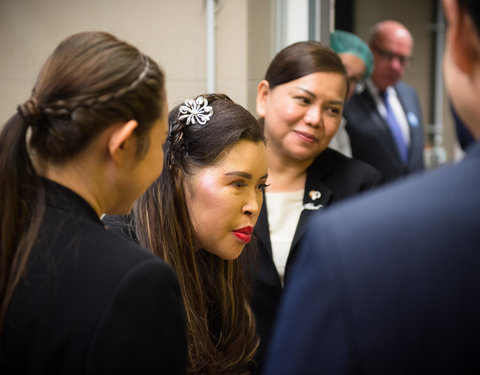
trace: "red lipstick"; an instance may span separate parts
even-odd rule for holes
[[[233,231],[234,235],[239,239],[245,243],[249,243],[251,240],[253,229],[253,227],[251,226],[245,226],[247,227],[240,228]]]

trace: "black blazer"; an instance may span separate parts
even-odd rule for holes
[[[356,94],[345,104],[344,115],[347,122],[346,129],[350,140],[353,157],[366,162],[381,172],[385,181],[390,181],[413,172],[424,169],[423,151],[424,147],[423,136],[422,115],[418,96],[413,88],[401,82],[396,84],[394,88],[405,112],[409,124],[410,144],[407,165],[402,162],[389,127],[385,119],[378,112],[375,102],[367,88],[361,94]]]
[[[327,149],[321,153],[307,170],[306,182],[303,203],[311,208],[302,210],[294,236],[286,266],[284,280],[285,285],[287,285],[290,268],[295,258],[305,231],[307,219],[314,213],[321,209],[343,199],[371,188],[379,184],[381,179],[380,173],[366,163],[349,158],[332,149]],[[258,259],[250,265],[250,273],[253,277],[253,293],[252,306],[257,322],[257,328],[261,341],[257,357],[258,369],[253,372],[260,371],[265,348],[267,347],[276,313],[283,291],[280,278],[277,272],[272,256],[266,202],[264,201],[255,229],[255,235],[257,239]],[[321,195],[319,199],[313,200],[310,196],[310,191],[318,191]]]
[[[0,373],[9,374],[185,374],[187,365],[186,326],[185,314],[178,280],[173,270],[161,260],[136,245],[105,229],[95,212],[82,198],[64,187],[48,180],[44,180],[47,204],[45,216],[29,261],[27,272],[16,290],[7,317],[2,338]]]
[[[265,375],[320,374],[422,375],[427,374],[480,374],[480,301],[478,287],[480,283],[480,235],[478,215],[480,208],[480,145],[478,141],[460,163],[436,169],[388,186],[364,197],[340,204],[328,211],[315,215],[310,224],[297,262],[290,275],[290,281],[280,309]]]

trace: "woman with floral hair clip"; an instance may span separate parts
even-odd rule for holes
[[[176,270],[180,280],[187,317],[189,353],[189,374],[245,374],[255,354],[258,343],[254,318],[248,302],[246,281],[243,275],[253,230],[263,202],[263,191],[267,177],[266,152],[263,132],[256,120],[246,109],[234,103],[226,95],[212,94],[186,100],[184,104],[176,107],[169,113],[169,134],[164,150],[165,156],[163,173],[139,200],[133,210],[131,225],[117,227],[116,218],[105,218],[113,230],[128,230],[130,236],[162,258]]]

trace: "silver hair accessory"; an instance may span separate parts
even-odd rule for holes
[[[140,83],[144,80],[150,68],[150,63],[148,58],[144,55],[142,55],[144,60],[144,68],[143,70],[137,78],[129,85],[129,89],[133,89]]]
[[[212,107],[208,105],[208,100],[200,95],[196,100],[191,99],[189,98],[184,101],[185,105],[179,106],[179,111],[181,115],[178,120],[186,119],[186,123],[188,126],[191,122],[193,125],[197,123],[201,125],[205,125],[211,117],[213,113]]]

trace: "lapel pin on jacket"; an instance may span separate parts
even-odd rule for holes
[[[309,193],[310,198],[315,201],[316,200],[320,198],[321,196],[321,192],[313,190],[310,190]]]
[[[411,112],[409,112],[408,111],[407,116],[408,121],[412,127],[417,127],[419,122],[417,117],[415,113]]]
[[[317,210],[323,207],[323,205],[321,204],[317,204],[309,202],[303,205],[304,209],[309,210]],[[321,198],[321,193],[320,191],[310,190],[309,193],[309,197],[314,201],[315,201]]]

